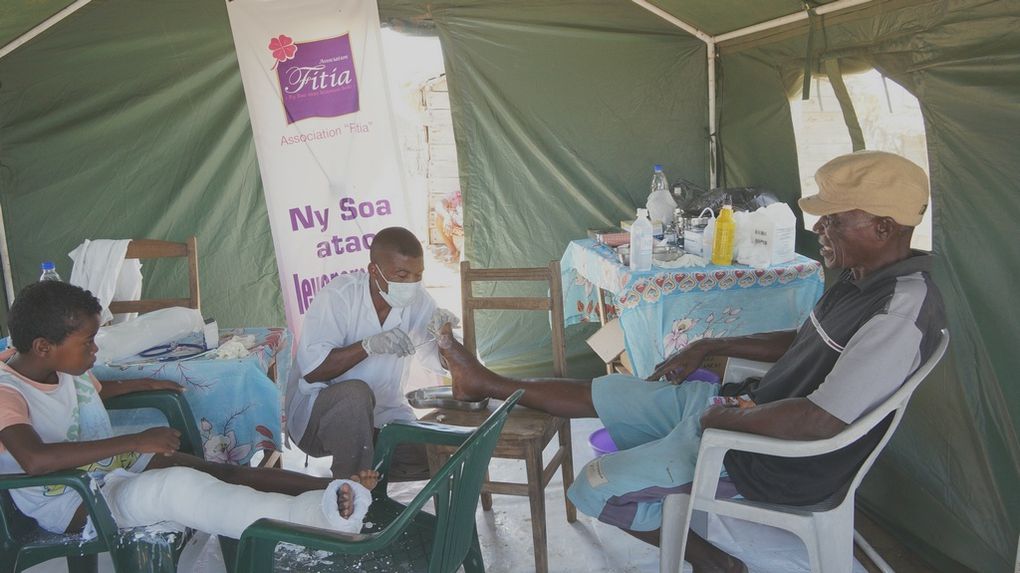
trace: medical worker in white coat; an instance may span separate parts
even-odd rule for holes
[[[415,420],[414,414],[406,400],[403,387],[412,365],[412,355],[428,370],[444,372],[435,342],[435,331],[448,321],[457,327],[459,321],[450,311],[439,308],[421,284],[424,267],[422,246],[413,233],[401,227],[389,227],[376,234],[370,249],[368,272],[339,275],[317,293],[306,314],[286,392],[287,433],[302,451],[314,457],[332,456],[331,474],[344,477],[371,465],[378,428],[393,420]],[[410,444],[399,447],[388,476],[392,480],[426,479],[429,471],[423,445]]]

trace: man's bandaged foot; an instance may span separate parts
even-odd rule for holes
[[[106,477],[102,492],[119,527],[134,527],[169,521],[212,534],[238,538],[246,527],[260,518],[269,518],[350,533],[360,532],[363,519],[371,502],[371,493],[361,484],[348,480],[333,480],[325,490],[310,491],[296,496],[256,491],[250,487],[225,483],[205,473],[189,468],[176,467],[148,471],[138,474],[117,470]],[[338,491],[343,484],[350,484],[353,496],[353,510],[349,518],[340,517]]]

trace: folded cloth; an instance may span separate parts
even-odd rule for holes
[[[136,300],[140,298],[142,286],[141,263],[136,259],[125,259],[130,240],[86,240],[67,255],[74,261],[69,282],[89,291],[98,299],[103,308],[101,314],[101,325],[115,318],[108,308],[113,300]],[[117,322],[133,318],[135,313],[119,316]]]
[[[254,344],[255,339],[254,335],[238,336],[235,335],[228,341],[218,347],[216,351],[216,357],[219,359],[234,359],[246,357],[250,354],[249,348]]]
[[[704,258],[690,253],[686,253],[673,261],[653,260],[655,266],[665,268],[701,267],[707,264]]]

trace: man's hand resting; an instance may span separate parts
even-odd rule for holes
[[[414,345],[411,339],[403,330],[398,327],[369,337],[362,340],[362,346],[368,355],[391,354],[403,357],[411,355],[415,353]]]
[[[426,330],[435,336],[438,336],[438,332],[443,325],[449,322],[453,328],[457,328],[460,324],[460,320],[450,311],[442,308],[438,308],[433,312]]]
[[[703,346],[696,342],[689,345],[664,361],[656,365],[656,369],[646,380],[657,381],[663,377],[668,381],[674,384],[679,384],[686,380],[688,376],[701,366],[707,354]]]
[[[180,432],[172,428],[166,427],[151,428],[134,435],[135,441],[133,445],[133,450],[142,453],[149,453],[169,455],[177,451],[180,446]]]

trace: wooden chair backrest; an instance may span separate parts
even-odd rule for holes
[[[522,310],[545,311],[550,313],[552,337],[553,375],[561,378],[566,375],[566,360],[564,326],[564,315],[561,278],[559,261],[552,260],[547,267],[482,269],[473,269],[468,261],[461,262],[462,299],[464,345],[472,353],[476,353],[476,338],[474,316],[476,310]],[[544,297],[493,297],[475,296],[473,290],[473,282],[497,282],[499,281],[515,281],[546,282],[549,287],[549,295]]]
[[[147,239],[132,239],[127,250],[126,259],[150,259],[186,257],[188,266],[189,280],[189,298],[146,299],[131,301],[112,301],[109,308],[113,314],[130,313],[144,313],[164,308],[179,306],[196,309],[200,309],[200,294],[198,264],[197,241],[195,236],[191,236],[184,243]]]

